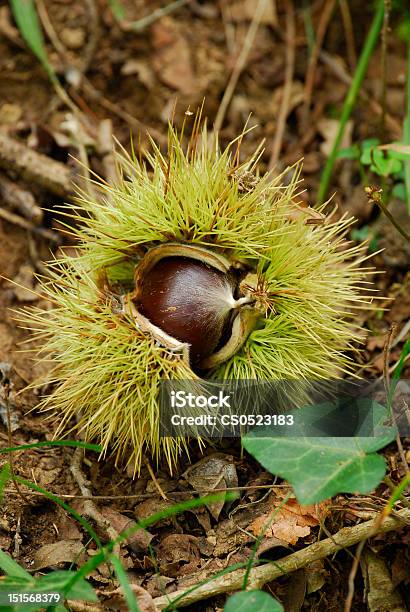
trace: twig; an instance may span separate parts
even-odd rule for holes
[[[139,32],[159,19],[173,12],[179,8],[191,2],[191,0],[174,0],[174,1],[160,8],[158,8],[153,11],[148,15],[136,21],[130,22],[124,21],[120,22],[121,28],[125,31],[130,31]]]
[[[12,428],[10,404],[9,398],[12,384],[8,376],[11,369],[10,364],[1,364],[0,373],[0,383],[3,391],[1,399],[3,399],[6,408],[7,426],[7,430],[8,444],[10,448],[13,446],[12,439]],[[22,501],[27,504],[29,503],[28,499],[21,489],[19,484],[16,479],[14,466],[13,453],[9,453],[10,474],[15,488]]]
[[[0,173],[0,195],[13,209],[17,210],[25,217],[33,223],[37,225],[40,224],[43,218],[43,210],[38,206],[32,193],[21,187],[16,183],[10,180],[2,173]]]
[[[334,141],[322,175],[319,187],[317,199],[318,204],[322,204],[325,200],[327,194],[334,165],[340,144],[342,140],[346,124],[352,112],[355,103],[363,80],[366,73],[369,61],[375,47],[380,30],[382,25],[384,13],[384,0],[379,0],[375,14],[364,44],[358,63],[354,77],[344,102],[340,119],[337,133]]]
[[[248,30],[240,53],[233,69],[222,99],[215,118],[214,127],[215,131],[219,132],[221,128],[228,108],[240,76],[244,68],[255,39],[260,23],[262,17],[268,3],[268,0],[259,0],[251,23]]]
[[[0,207],[0,218],[1,218],[8,222],[39,235],[57,244],[61,244],[61,237],[57,233],[52,230],[46,228],[40,227],[35,226],[27,220],[4,209]]]
[[[163,133],[153,127],[147,127],[142,122],[119,106],[108,99],[99,91],[94,86],[84,75],[81,82],[81,84],[83,93],[91,99],[99,104],[104,108],[120,118],[126,123],[137,130],[147,132],[162,145],[166,144],[166,139]]]
[[[396,513],[395,517],[387,517],[375,532],[376,518],[352,527],[344,527],[335,534],[332,539],[327,538],[278,560],[274,563],[257,567],[251,570],[249,588],[260,588],[264,585],[284,575],[302,568],[317,560],[330,556],[347,547],[352,546],[378,533],[385,533],[399,529],[408,524],[410,520],[410,510],[404,509]],[[154,603],[158,609],[164,609],[178,600],[178,607],[184,607],[207,598],[241,589],[245,570],[236,570],[232,572],[200,586],[188,593],[182,589],[154,599]]]
[[[50,19],[45,5],[43,0],[36,0],[36,9],[42,25],[51,43],[58,54],[64,57],[66,53],[66,49],[61,40],[59,36],[58,36]]]
[[[77,448],[74,454],[70,469],[75,481],[78,485],[81,491],[82,495],[86,498],[84,506],[84,510],[87,515],[95,521],[97,525],[105,531],[111,540],[117,540],[118,534],[97,508],[94,503],[89,484],[84,475],[81,469],[81,463],[83,455],[83,449]],[[117,544],[113,552],[118,556],[119,552],[119,544]]]
[[[344,612],[350,612],[353,600],[355,587],[355,579],[359,565],[361,556],[366,542],[366,540],[362,540],[358,545],[356,551],[349,576],[348,581],[348,592],[345,603],[344,608]]]
[[[152,480],[160,495],[164,500],[169,501],[169,499],[166,495],[161,487],[149,462],[148,459],[145,459],[145,463]]]
[[[282,146],[283,138],[289,109],[293,78],[295,61],[295,19],[294,8],[292,0],[286,0],[286,58],[285,79],[282,91],[282,95],[275,134],[272,146],[272,150],[269,165],[270,170],[277,164]]]
[[[303,123],[306,125],[311,102],[314,84],[317,62],[327,28],[335,6],[335,0],[326,0],[320,19],[317,31],[313,50],[310,57],[306,74],[304,93],[304,119]]]
[[[97,150],[102,159],[102,163],[104,170],[104,177],[109,184],[114,185],[116,184],[119,178],[113,151],[113,142],[114,144],[112,123],[111,119],[104,119],[99,123],[97,139]]]
[[[384,0],[384,13],[383,24],[381,34],[381,81],[382,83],[381,100],[380,104],[382,109],[381,122],[381,132],[382,138],[384,138],[386,119],[387,95],[387,42],[389,29],[389,25],[391,6],[391,0]]]
[[[72,174],[68,167],[57,161],[33,150],[17,140],[5,135],[4,133],[0,132],[0,167],[9,172],[15,173],[22,177],[27,183],[33,182],[53,193],[61,197],[68,198],[72,193]]]
[[[82,51],[81,64],[80,72],[86,73],[89,67],[96,49],[99,36],[99,14],[94,0],[85,0],[88,10],[89,16],[88,39],[85,47]],[[37,10],[44,29],[54,48],[67,65],[67,50],[54,28],[47,11],[44,0],[36,0]]]
[[[349,62],[350,70],[354,71],[356,66],[357,60],[353,28],[349,4],[347,0],[339,0],[339,4],[340,10],[342,17],[345,34],[347,50],[348,62]]]
[[[20,555],[20,546],[23,540],[22,539],[20,534],[21,532],[21,509],[18,515],[17,523],[13,540],[14,540],[14,545],[13,558],[18,559]],[[19,483],[15,482],[16,486]]]
[[[72,494],[68,494],[52,493],[56,496],[66,499],[90,499],[95,501],[102,500],[132,500],[141,501],[154,498],[156,495],[149,493],[145,494],[123,495],[94,495]],[[261,489],[276,489],[287,488],[287,485],[280,485],[269,484],[265,485],[251,485],[245,486],[216,488],[211,490],[214,492],[243,491]],[[187,491],[173,491],[168,493],[169,496],[181,495],[186,497]],[[203,491],[189,489],[188,492],[194,495],[202,495]],[[28,494],[42,496],[42,494],[35,491],[28,491]],[[5,489],[6,493],[12,493],[15,491]]]
[[[96,50],[100,35],[100,27],[99,18],[100,10],[95,0],[85,0],[88,10],[89,17],[88,40],[85,48],[82,54],[82,72],[85,73],[90,66]]]

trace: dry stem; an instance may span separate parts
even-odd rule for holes
[[[66,197],[72,194],[72,176],[68,167],[63,164],[52,159],[29,148],[19,141],[9,137],[0,132],[0,167],[8,171],[19,174],[27,183],[33,182],[43,187],[53,193],[61,197]]]
[[[305,567],[314,561],[330,556],[347,547],[352,546],[378,533],[385,533],[402,527],[410,522],[410,509],[403,509],[395,514],[395,517],[387,517],[376,530],[379,514],[373,519],[352,527],[345,527],[340,530],[331,538],[327,538],[289,555],[274,563],[265,565],[252,569],[249,576],[248,588],[253,589],[259,589],[265,584],[272,581],[281,576]],[[164,609],[178,598],[178,607],[187,606],[210,597],[242,589],[245,570],[237,570],[200,586],[195,590],[185,594],[185,589],[172,592],[168,595],[156,598],[154,602],[158,609]]]
[[[285,79],[282,91],[282,97],[272,149],[269,167],[271,169],[277,164],[282,146],[287,117],[288,116],[294,71],[295,61],[295,40],[296,36],[295,29],[295,20],[294,7],[291,0],[286,0],[286,58]]]
[[[74,454],[71,466],[70,467],[71,472],[82,493],[86,498],[84,504],[84,510],[87,515],[95,521],[97,525],[105,531],[111,540],[116,540],[119,534],[115,531],[98,509],[93,501],[91,491],[88,486],[89,484],[84,475],[81,469],[81,464],[83,453],[83,449],[77,448]],[[119,544],[114,549],[113,553],[119,556]]]
[[[244,41],[241,51],[237,60],[226,88],[214,122],[214,126],[215,132],[219,132],[222,126],[226,112],[231,100],[240,76],[244,68],[255,39],[256,34],[260,24],[261,19],[267,5],[267,0],[260,0],[255,10],[255,12]]]

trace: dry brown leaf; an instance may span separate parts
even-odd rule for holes
[[[320,504],[304,506],[300,505],[294,498],[289,499],[283,507],[279,508],[282,499],[275,495],[271,497],[273,505],[276,506],[273,510],[260,516],[249,525],[248,530],[255,535],[259,536],[264,532],[264,537],[275,537],[289,544],[296,544],[299,538],[305,537],[311,533],[311,527],[317,526],[320,522],[320,519],[325,516],[328,503],[323,502]]]
[[[134,521],[115,510],[109,507],[106,507],[101,510],[101,513],[110,524],[114,530],[118,533],[131,528],[137,524]],[[143,529],[139,529],[125,540],[127,543],[134,552],[142,552],[146,551],[153,537],[149,532]]]
[[[190,48],[186,39],[178,30],[172,19],[168,18],[164,18],[152,25],[153,43],[156,50],[152,58],[152,64],[156,72],[159,79],[166,85],[181,92],[183,95],[192,95],[197,89],[197,80],[193,70],[191,54]]]
[[[179,563],[184,562],[188,563],[194,561],[199,561],[200,558],[199,549],[196,537],[188,534],[171,534],[162,540],[158,549],[158,558],[160,562],[165,561],[169,563]]]
[[[138,603],[138,608],[140,612],[156,612],[157,609],[149,592],[140,586],[131,582],[130,583],[130,587]],[[121,587],[111,593],[111,598],[104,601],[104,609],[115,609],[121,612],[127,612],[129,608],[124,598]]]
[[[81,542],[76,540],[60,540],[60,541],[44,545],[34,554],[32,569],[37,570],[59,566],[66,563],[74,563],[78,564],[82,551],[83,553],[84,548]]]
[[[204,458],[186,470],[183,476],[195,490],[201,491],[205,494],[211,493],[214,489],[222,489],[236,487],[238,484],[238,480],[236,470],[232,456],[219,453],[216,453]],[[217,520],[225,502],[223,498],[221,501],[206,505],[213,517]]]

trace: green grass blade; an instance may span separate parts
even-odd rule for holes
[[[370,58],[374,50],[383,21],[384,13],[384,0],[379,0],[375,14],[364,44],[350,88],[344,102],[337,133],[324,169],[321,179],[318,191],[317,203],[322,204],[325,200],[328,190],[334,165],[343,136],[346,124],[351,114],[367,69]]]
[[[4,488],[10,478],[11,474],[11,467],[8,461],[7,463],[5,463],[1,470],[0,475],[0,502],[1,504],[3,498],[4,492]]]
[[[102,448],[100,445],[88,443],[80,441],[70,440],[57,440],[53,441],[45,441],[31,444],[21,445],[14,447],[9,447],[4,449],[0,449],[0,454],[4,453],[8,453],[16,451],[20,451],[29,449],[33,448],[50,447],[71,447],[82,448],[93,451],[97,452],[101,452]]]
[[[123,594],[128,607],[129,612],[140,612],[139,606],[135,596],[131,588],[126,572],[123,567],[119,558],[115,555],[111,555],[110,560],[113,566],[119,582],[123,590]]]
[[[118,22],[122,22],[125,18],[125,11],[124,7],[120,1],[121,0],[108,0],[108,3],[113,14],[115,18]]]
[[[11,7],[13,14],[15,20],[22,36],[29,47],[42,64],[51,80],[56,80],[56,75],[50,63],[45,49],[43,33],[39,21],[34,0],[10,0]]]
[[[410,43],[408,43],[407,50],[407,94],[406,113],[403,126],[403,141],[406,145],[410,145]],[[407,158],[404,162],[404,174],[406,190],[406,196],[408,211],[410,215],[410,156],[407,156]]]
[[[0,549],[0,568],[8,575],[26,580],[31,581],[32,579],[31,575],[6,553]]]

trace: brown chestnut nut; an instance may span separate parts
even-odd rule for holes
[[[184,257],[167,257],[157,262],[142,281],[138,296],[138,310],[155,325],[171,336],[190,345],[190,356],[193,363],[197,363],[215,351],[230,320],[232,311],[237,307],[239,301],[234,299],[235,281],[233,276],[219,271],[200,261]]]

